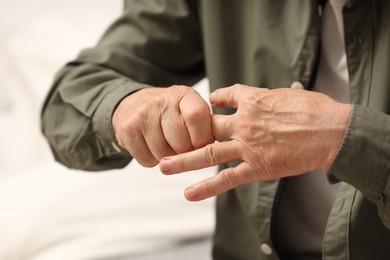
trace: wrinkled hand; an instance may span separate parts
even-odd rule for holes
[[[189,87],[181,86],[174,86],[167,88],[148,88],[142,89],[124,98],[113,113],[112,123],[119,145],[125,149],[142,165],[146,167],[151,167],[157,165],[160,160],[166,156],[187,152],[204,146],[214,141],[212,134],[211,123],[210,110],[206,102],[196,91]]]
[[[224,169],[216,175],[189,187],[185,191],[185,195],[188,200],[201,200],[224,192],[245,183],[257,181],[262,181],[297,175],[316,169],[328,169],[333,160],[340,146],[348,124],[351,111],[351,105],[339,103],[323,94],[302,90],[287,89],[287,88],[271,90],[255,88],[241,85],[220,89],[210,95],[210,103],[216,107],[230,107],[237,108],[237,112],[232,115],[212,115],[212,122],[213,133],[216,140],[224,141],[211,144],[197,150],[182,154],[165,158],[160,163],[160,169],[165,174],[170,174],[199,169],[236,160],[242,161],[237,167]]]

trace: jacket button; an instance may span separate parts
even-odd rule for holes
[[[266,255],[270,255],[274,252],[273,251],[270,245],[266,243],[264,243],[260,245],[260,248],[261,252],[265,254]]]
[[[304,89],[304,87],[302,83],[298,81],[293,81],[295,82],[291,83],[290,88],[295,89]]]

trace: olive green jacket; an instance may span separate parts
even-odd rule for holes
[[[95,48],[84,50],[75,61],[68,63],[59,73],[44,105],[42,115],[42,129],[50,144],[56,159],[69,167],[94,171],[124,167],[131,159],[129,154],[118,147],[111,125],[111,116],[115,107],[122,98],[141,88],[148,86],[169,86],[175,84],[192,85],[207,75],[212,90],[237,83],[271,88],[288,87],[292,82],[299,81],[309,90],[315,81],[316,69],[318,62],[321,8],[316,0],[212,0],[196,1],[174,0],[128,0],[126,4],[124,14],[109,28]],[[343,8],[346,50],[350,80],[350,97],[354,107],[349,127],[338,155],[328,173],[330,182],[342,182],[327,225],[323,248],[323,259],[390,259],[390,99],[390,0],[353,0]],[[278,259],[277,249],[272,242],[274,221],[272,211],[280,181],[270,181],[245,185],[219,196],[217,206],[217,224],[213,254],[216,259]],[[226,110],[217,110],[216,113],[231,113]]]

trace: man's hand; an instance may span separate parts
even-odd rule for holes
[[[167,88],[148,88],[142,89],[123,99],[115,110],[112,118],[112,122],[118,143],[125,149],[142,165],[146,167],[151,167],[157,165],[160,160],[166,156],[187,152],[204,146],[214,141],[212,135],[210,110],[206,102],[196,91],[189,87],[181,86],[174,86]]]
[[[237,108],[237,113],[228,116],[220,115],[212,115],[212,126],[215,139],[223,141],[208,145],[200,149],[179,155],[163,158],[160,163],[160,169],[165,174],[170,174],[199,169],[236,160],[242,161],[237,167],[224,169],[216,175],[186,189],[185,195],[188,200],[201,200],[224,192],[245,183],[257,181],[262,181],[297,175],[316,169],[328,169],[334,159],[343,139],[352,109],[351,105],[339,103],[323,94],[303,90],[285,89],[268,90],[239,85],[218,90],[210,95],[210,103],[216,107],[230,107]]]

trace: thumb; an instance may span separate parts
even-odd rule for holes
[[[218,89],[212,93],[210,95],[209,99],[212,106],[217,107],[223,107],[238,108],[238,102],[240,98],[240,93],[243,87],[242,85],[237,84],[230,87],[222,88]]]

